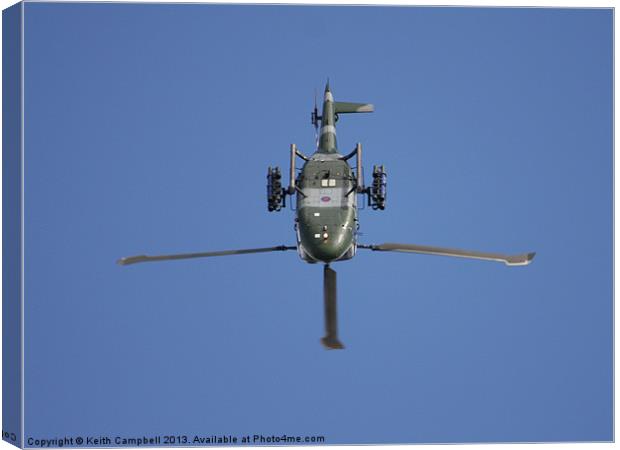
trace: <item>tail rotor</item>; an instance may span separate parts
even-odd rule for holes
[[[319,141],[318,126],[318,122],[321,118],[318,114],[317,95],[317,91],[315,88],[314,97],[314,107],[313,111],[311,115],[311,121],[315,128],[315,138],[316,148],[318,148]]]

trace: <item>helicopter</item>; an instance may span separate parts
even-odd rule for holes
[[[150,256],[140,255],[121,258],[116,262],[121,265],[159,261],[296,250],[303,261],[312,264],[323,263],[324,307],[325,335],[320,342],[328,349],[344,349],[343,345],[338,336],[337,311],[337,274],[331,267],[331,263],[353,259],[358,249],[382,252],[402,252],[448,256],[502,262],[509,266],[527,266],[535,256],[534,252],[511,255],[400,243],[364,244],[357,242],[359,226],[357,196],[366,196],[367,206],[374,210],[384,210],[387,196],[387,174],[383,165],[374,165],[372,173],[372,181],[369,187],[365,185],[362,161],[362,146],[359,142],[350,153],[344,155],[339,152],[336,135],[336,124],[341,114],[374,112],[373,104],[335,101],[328,80],[324,92],[321,116],[316,101],[310,118],[315,128],[317,148],[311,156],[304,155],[293,143],[290,148],[289,186],[283,187],[280,167],[269,167],[267,173],[267,205],[269,213],[285,209],[287,197],[296,201],[295,218],[296,246],[283,245],[272,247]],[[298,173],[296,165],[298,157],[305,162]],[[356,164],[353,168],[349,162],[355,156]]]

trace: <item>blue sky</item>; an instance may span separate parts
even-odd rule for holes
[[[75,4],[27,3],[25,9],[25,71],[26,436],[164,434],[317,434],[335,443],[612,440],[612,10]],[[360,252],[353,261],[333,265],[338,273],[340,334],[347,350],[327,352],[318,344],[323,332],[321,267],[304,264],[294,252],[118,267],[113,262],[121,256],[259,247],[294,243],[293,212],[267,213],[265,194],[265,169],[278,163],[286,172],[290,142],[309,154],[315,142],[310,116],[315,88],[321,90],[328,76],[336,100],[375,103],[375,114],[341,117],[337,135],[343,153],[362,141],[366,168],[381,162],[388,170],[388,204],[385,212],[361,212],[361,243],[403,242],[504,252],[537,251],[533,265],[513,269],[494,263],[418,255]]]

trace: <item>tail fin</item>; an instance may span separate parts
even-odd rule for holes
[[[372,104],[361,103],[339,102],[334,102],[335,113],[365,113],[374,111],[374,105]]]

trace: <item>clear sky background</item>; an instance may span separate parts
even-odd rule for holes
[[[25,7],[25,73],[26,437],[57,437],[62,435],[253,434],[325,435],[329,444],[504,441],[609,441],[612,435],[612,10],[75,4],[27,3]],[[337,126],[342,153],[363,142],[366,167],[382,162],[388,170],[388,203],[385,212],[361,211],[361,243],[402,242],[504,252],[537,251],[532,266],[511,268],[495,263],[419,255],[359,252],[354,260],[333,265],[338,272],[340,335],[347,349],[327,352],[318,343],[323,333],[322,267],[303,263],[294,252],[121,266],[114,261],[127,255],[187,252],[294,244],[293,212],[267,213],[265,190],[266,166],[278,164],[287,172],[289,143],[310,154],[315,143],[310,117],[315,87],[320,93],[328,76],[336,100],[375,103],[375,114],[342,117]]]

